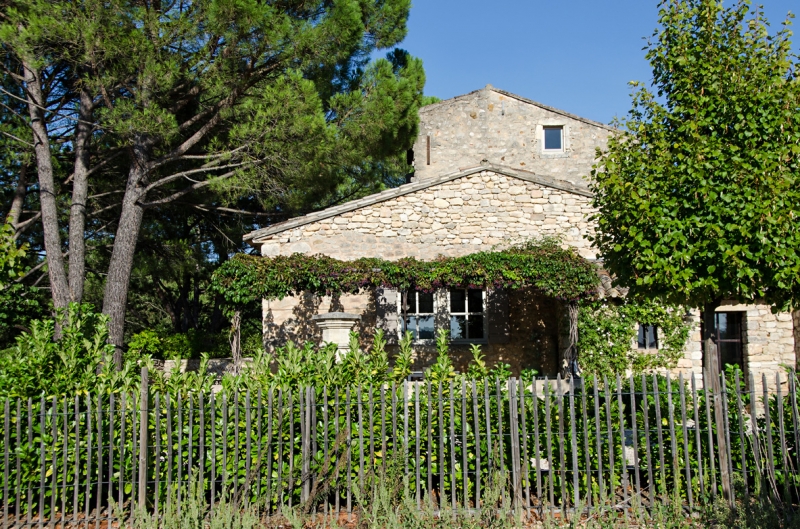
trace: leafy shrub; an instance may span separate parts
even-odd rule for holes
[[[133,359],[139,359],[143,354],[155,358],[172,360],[200,358],[205,354],[211,358],[222,358],[231,356],[230,347],[227,337],[224,333],[212,334],[191,329],[185,333],[174,333],[164,334],[148,329],[133,335],[129,341],[127,354]],[[250,339],[246,345],[246,350],[252,354],[254,348]]]
[[[57,318],[61,325],[61,339],[55,342],[55,321],[51,319],[36,320],[31,323],[31,330],[18,336],[14,346],[0,353],[0,396],[38,397],[43,396],[54,396],[89,390],[108,391],[134,387],[138,382],[137,368],[130,362],[126,362],[121,372],[115,369],[113,359],[114,347],[108,343],[107,316],[93,312],[93,306],[86,304],[71,304],[68,309],[58,312]]]
[[[27,327],[31,319],[42,317],[47,306],[47,302],[44,296],[40,292],[21,283],[17,282],[27,271],[25,260],[28,248],[26,244],[17,246],[14,236],[15,230],[8,220],[0,226],[0,348],[5,348],[13,343],[14,338],[18,335],[22,328]]]

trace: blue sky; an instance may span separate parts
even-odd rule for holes
[[[488,84],[585,117],[607,123],[615,116],[624,116],[630,106],[628,82],[632,80],[650,81],[650,69],[643,56],[644,37],[651,35],[657,24],[657,0],[415,0],[410,15],[408,36],[401,46],[424,61],[427,77],[426,93],[443,99],[473,91]],[[797,12],[800,8],[799,0],[764,0],[762,4],[773,29],[777,30],[789,11]],[[800,46],[800,34],[794,37],[795,50]]]

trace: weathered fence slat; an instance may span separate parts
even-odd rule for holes
[[[539,508],[541,509],[544,503],[542,500],[542,473],[541,469],[542,465],[542,458],[540,442],[539,419],[539,399],[537,395],[536,385],[535,380],[532,385],[533,425],[534,423],[534,449],[536,465],[535,471],[536,481],[536,495]]]
[[[780,374],[778,371],[775,375],[776,387],[776,392],[777,412],[779,433],[781,452],[781,469],[784,475],[783,483],[784,485],[784,497],[789,497],[789,481],[788,477],[789,467],[787,460],[787,448],[785,435],[783,401],[781,386]]]
[[[751,429],[751,438],[752,448],[754,452],[754,463],[756,475],[761,475],[764,468],[761,462],[761,454],[759,438],[759,430],[757,420],[757,404],[754,373],[749,373],[749,383],[751,400],[750,401]]]
[[[602,440],[601,427],[598,380],[596,374],[593,377],[593,393],[594,401],[595,423],[595,434],[597,461],[598,468],[597,469],[598,482],[600,494],[600,502],[605,504],[606,496],[606,492],[603,474]]]
[[[714,395],[710,395],[710,391],[706,384],[706,380],[704,378],[704,396],[706,417],[708,444],[709,460],[711,483],[712,497],[715,501],[717,492],[716,467],[715,459],[713,423],[711,419],[711,402]]]
[[[349,387],[346,391],[346,423],[347,445],[347,493],[346,506],[348,515],[352,513],[352,432],[351,409],[351,392]],[[396,405],[395,407],[395,417],[396,415]]]
[[[295,483],[294,478],[294,447],[295,431],[294,408],[294,393],[290,388],[287,392],[288,403],[287,408],[289,416],[289,437],[290,441],[287,445],[288,466],[287,477],[287,499],[288,507],[291,511],[293,505],[294,487]],[[298,401],[298,408],[302,407],[300,389],[297,393]],[[349,389],[348,391],[348,409],[349,407]],[[302,414],[299,419],[302,420]]]
[[[521,485],[520,456],[518,444],[519,435],[518,415],[516,393],[516,380],[512,378],[507,381],[507,386],[509,406],[509,427],[511,458],[511,467],[513,499],[512,504],[518,512],[521,502]]]
[[[641,491],[642,493],[640,471],[641,464],[639,452],[639,437],[636,404],[636,399],[635,382],[632,373],[629,378],[630,392],[630,405],[633,419],[631,424],[632,430],[632,439],[634,459],[633,463],[634,469],[635,496],[636,498],[635,505],[638,506],[641,504]]]
[[[456,465],[455,440],[455,418],[454,395],[454,385],[452,379],[449,384],[449,439],[450,467],[450,485],[451,507],[454,513],[457,507],[457,486]]]
[[[586,502],[587,509],[591,510],[593,498],[592,497],[592,473],[590,451],[590,430],[588,416],[587,391],[585,379],[581,379],[581,410],[584,442],[583,449],[583,462],[585,470],[585,480],[586,492],[583,500]]]
[[[666,493],[665,487],[666,479],[663,432],[661,410],[660,396],[657,377],[653,374],[653,391],[655,407],[655,416],[659,458],[659,469],[661,480],[661,490],[657,492],[663,497]],[[655,497],[656,491],[653,492]]]
[[[691,386],[693,406],[693,412],[695,435],[695,439],[696,447],[695,452],[697,456],[698,465],[697,472],[700,494],[705,496],[704,475],[704,471],[702,463],[702,449],[701,430],[699,416],[699,409],[698,396],[696,384],[696,378],[694,372],[691,375]]]
[[[744,419],[741,400],[739,371],[736,371],[734,376],[736,403],[738,430],[741,453],[743,457],[741,462],[742,468],[744,491],[745,497],[749,497],[749,492],[748,473],[745,441]],[[687,466],[688,464],[688,457],[687,459]]]
[[[480,509],[481,475],[481,447],[479,421],[479,411],[477,391],[477,386],[475,380],[472,380],[471,383],[473,411],[474,435],[475,457],[475,477],[474,500],[474,505],[475,509]],[[430,421],[430,403],[428,416]],[[430,402],[430,391],[428,397]]]
[[[272,486],[272,474],[273,448],[272,444],[273,440],[273,410],[274,388],[270,388],[268,393],[267,402],[267,436],[266,455],[267,461],[266,484],[265,483],[266,490],[265,509],[267,514],[271,514],[271,503],[273,495]],[[326,416],[326,432],[327,430],[327,414]],[[326,402],[326,412],[327,410],[327,400]],[[278,398],[281,398],[279,393]]]
[[[613,437],[612,414],[612,396],[610,392],[608,379],[604,375],[603,379],[605,403],[606,405],[606,422],[608,442],[609,468],[610,472],[609,487],[609,496],[613,504],[616,503],[616,479],[615,450]]]
[[[467,447],[467,435],[468,425],[467,420],[466,381],[462,378],[461,393],[461,418],[462,442],[461,446],[462,460],[462,477],[463,499],[463,505],[465,512],[469,507],[468,474]],[[419,481],[419,473],[417,476],[417,484]],[[419,426],[417,423],[417,428],[419,431]],[[417,408],[417,417],[418,415],[418,406]]]
[[[447,499],[445,485],[445,456],[444,429],[443,390],[441,381],[438,385],[438,406],[439,418],[438,422],[439,438],[439,456],[438,460],[439,480],[439,507],[441,510],[447,502]]]
[[[672,473],[673,478],[675,482],[676,489],[680,490],[681,485],[680,480],[679,454],[678,453],[677,440],[675,432],[675,410],[672,396],[673,392],[672,387],[672,382],[669,371],[666,375],[667,393],[667,405],[668,423],[670,438]]]
[[[547,470],[547,481],[549,496],[549,507],[552,511],[555,507],[554,478],[553,474],[554,462],[552,443],[551,399],[551,389],[549,380],[545,377],[543,388],[545,408],[545,419],[547,458],[548,463]]]
[[[767,447],[767,457],[768,469],[770,478],[775,476],[774,456],[773,445],[771,420],[769,420],[768,407],[769,400],[767,379],[765,373],[762,373],[762,384],[764,403],[765,408],[767,411],[766,415],[768,420],[765,419]]]
[[[735,502],[735,490],[730,481],[733,473],[733,467],[731,449],[731,443],[729,417],[727,388],[724,374],[720,374],[721,382],[721,396],[723,417],[724,435],[725,444],[724,451],[725,456],[722,460],[721,465],[725,465],[725,472],[723,475],[723,486],[728,488],[730,496],[728,500],[730,505],[733,506]]]
[[[578,449],[576,435],[576,424],[577,420],[575,408],[574,396],[576,388],[574,381],[574,377],[570,377],[569,381],[570,385],[569,390],[569,418],[572,456],[573,487],[574,505],[576,509],[580,506],[579,467],[578,464]],[[580,516],[576,511],[575,515]]]
[[[624,408],[622,393],[622,385],[620,375],[616,374],[616,392],[619,418],[620,432],[621,464],[620,463],[621,473],[621,480],[623,492],[623,503],[628,506],[629,493],[628,470],[631,463],[627,461],[626,440],[626,428]],[[625,511],[627,518],[627,508]]]
[[[363,396],[362,387],[359,383],[357,390],[358,435],[359,443],[359,468],[358,472],[359,480],[359,491],[363,495],[364,477],[364,447],[363,424],[363,408],[362,404]],[[408,406],[407,383],[404,387],[404,409],[405,413],[404,430],[405,447],[407,448],[408,423]],[[407,450],[405,450],[405,474],[408,475],[408,457]]]
[[[525,500],[525,506],[528,511],[531,507],[531,494],[530,471],[528,444],[527,413],[526,415],[527,400],[526,395],[527,393],[524,380],[520,379],[520,389],[519,393],[521,417],[520,417],[522,428],[522,445],[521,450],[522,454],[523,472]]]
[[[681,423],[683,438],[683,457],[685,465],[685,474],[687,495],[690,511],[694,510],[693,500],[692,481],[690,465],[689,439],[687,423],[686,404],[686,400],[683,373],[679,373],[679,391],[681,411]]]

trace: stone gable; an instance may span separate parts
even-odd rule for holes
[[[321,254],[345,260],[364,257],[433,259],[439,255],[456,256],[487,250],[516,241],[547,236],[560,236],[565,244],[574,247],[584,257],[593,259],[597,256],[585,237],[593,232],[594,226],[588,218],[594,211],[587,196],[549,187],[485,169],[453,180],[280,232],[260,239],[262,254],[268,256],[302,253]]]
[[[482,90],[424,107],[420,111],[420,133],[413,148],[415,179],[422,180],[477,165],[485,161],[495,164],[547,175],[586,188],[597,148],[605,149],[609,135],[615,130],[610,127],[488,86]],[[561,126],[564,130],[564,150],[557,153],[543,152],[543,130],[544,126]]]

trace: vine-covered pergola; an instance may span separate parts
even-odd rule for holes
[[[305,292],[317,295],[357,294],[379,288],[386,288],[402,291],[414,290],[428,292],[440,289],[456,288],[517,290],[530,289],[567,303],[569,307],[571,358],[566,360],[561,370],[567,370],[576,354],[578,301],[596,296],[599,280],[596,266],[581,256],[572,248],[563,248],[558,240],[548,239],[519,245],[500,251],[485,251],[457,257],[442,257],[429,261],[406,258],[392,261],[375,258],[363,258],[351,261],[343,261],[328,256],[297,254],[286,256],[266,257],[238,254],[221,266],[213,275],[212,289],[222,295],[228,313],[232,316],[234,333],[233,346],[234,356],[238,355],[238,338],[242,309],[264,300],[277,300]]]

